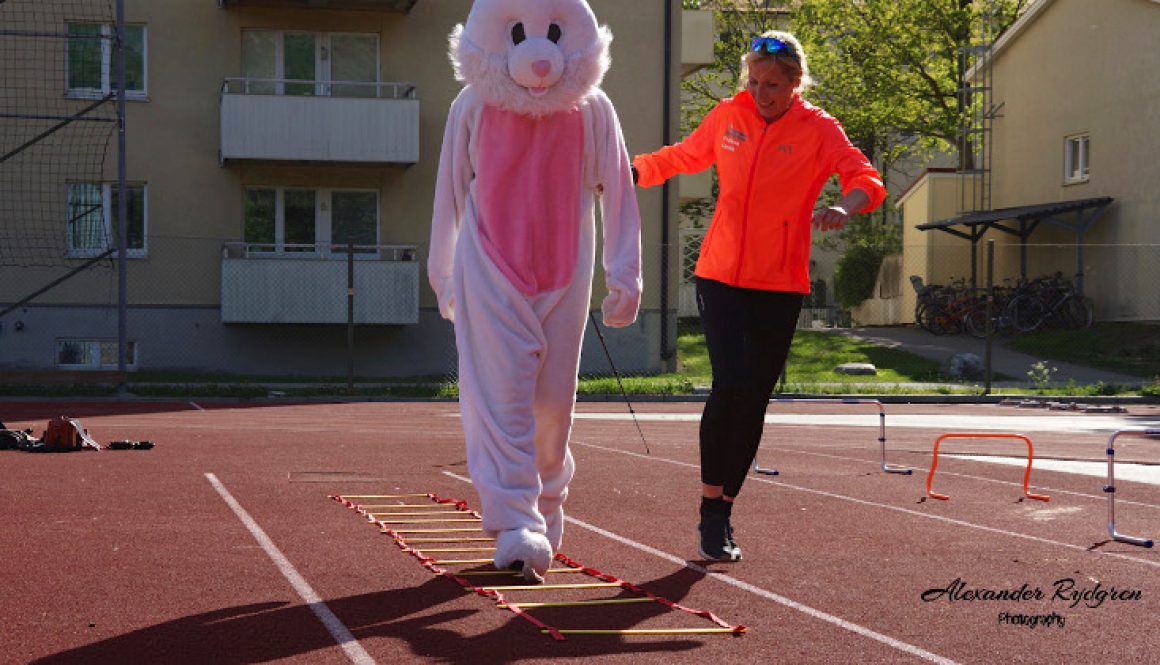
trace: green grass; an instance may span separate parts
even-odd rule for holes
[[[831,332],[798,330],[792,345],[782,392],[804,394],[914,394],[918,392],[971,395],[982,392],[977,384],[960,382],[942,375],[939,362]],[[347,377],[253,376],[159,372],[130,373],[128,391],[141,397],[262,399],[270,397],[457,398],[458,386],[442,377],[377,378],[355,377],[348,388]],[[1142,377],[1160,377],[1160,324],[1132,323],[1100,323],[1085,331],[1045,331],[1016,337],[1006,342],[1013,348],[1045,358],[1076,363]],[[677,341],[678,373],[621,377],[624,389],[628,394],[681,395],[711,385],[711,369],[703,336],[695,320],[682,320]],[[1160,379],[1138,390],[1103,384],[1034,387],[1026,376],[1012,377],[996,375],[994,379],[1028,382],[1028,388],[1003,389],[1005,395],[1098,396],[1136,393],[1160,398]],[[90,385],[0,386],[0,396],[99,396],[116,394],[114,387]],[[577,390],[580,395],[620,395],[621,388],[614,376],[582,376]],[[871,363],[879,370],[875,376],[853,376],[834,373],[834,368],[843,363]],[[942,384],[925,391],[900,384],[935,383]]]
[[[1008,345],[1013,349],[1050,359],[1073,363],[1144,378],[1160,377],[1160,323],[1098,323],[1086,330],[1047,330],[1019,336],[1009,340]]]
[[[837,334],[805,330],[797,330],[792,344],[786,370],[787,384],[889,384],[923,382],[945,382],[951,380],[941,374],[938,362]],[[711,384],[711,370],[703,334],[694,324],[682,323],[682,333],[678,338],[678,352],[681,374],[699,386]],[[878,370],[877,375],[869,376],[844,375],[834,372],[834,368],[845,363],[873,363]]]

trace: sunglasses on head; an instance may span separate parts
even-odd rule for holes
[[[756,52],[763,52],[774,55],[785,55],[792,58],[796,61],[800,61],[798,55],[793,46],[784,41],[774,37],[767,37],[759,36],[752,39],[750,50]]]

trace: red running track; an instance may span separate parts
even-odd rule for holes
[[[540,634],[533,625],[425,569],[366,521],[327,496],[335,494],[435,493],[479,503],[466,475],[457,405],[452,403],[228,404],[2,401],[0,422],[40,430],[52,415],[77,416],[99,441],[152,439],[154,450],[35,454],[0,451],[4,478],[0,498],[7,526],[0,540],[0,663],[482,662],[551,661],[585,656],[611,662],[906,662],[1151,663],[1160,651],[1160,556],[1156,551],[1108,541],[1102,478],[1033,469],[1031,487],[1053,497],[1050,503],[1022,500],[1022,468],[941,455],[937,485],[952,501],[925,500],[925,484],[932,443],[944,430],[935,426],[892,426],[890,417],[915,414],[999,421],[1025,412],[997,406],[887,406],[890,462],[916,468],[910,477],[880,472],[876,425],[768,425],[760,458],[781,476],[750,476],[735,510],[735,526],[746,560],[731,565],[696,560],[697,404],[637,404],[652,455],[645,455],[632,421],[577,418],[573,438],[578,471],[570,497],[564,551],[569,557],[688,607],[702,608],[750,629],[746,635],[576,635],[560,643]],[[542,608],[536,616],[559,627],[651,629],[698,626],[699,619],[650,605],[609,608]],[[1126,480],[1117,468],[1117,523],[1129,533],[1160,535],[1160,486]],[[1031,431],[1037,459],[1082,459],[1102,464],[1107,431]],[[1143,439],[1117,443],[1118,462],[1160,462],[1160,442]],[[953,451],[1025,458],[1025,446],[962,442]],[[770,413],[850,414],[839,405],[771,405]],[[623,414],[622,403],[580,404],[579,414]],[[1134,406],[1127,418],[1156,417],[1156,411]]]

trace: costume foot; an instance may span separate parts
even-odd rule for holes
[[[523,529],[516,529],[500,532],[497,536],[494,564],[497,569],[509,569],[518,571],[528,582],[539,583],[543,581],[543,576],[550,566],[552,558],[552,548],[547,538],[542,534]]]
[[[546,524],[546,536],[549,542],[553,552],[559,552],[561,546],[564,526],[564,513],[562,508],[558,508],[552,511],[543,513]]]

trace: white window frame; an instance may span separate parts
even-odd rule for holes
[[[274,94],[280,96],[285,95],[285,36],[293,34],[309,34],[315,37],[315,96],[331,96],[331,67],[332,39],[336,36],[352,36],[375,37],[375,80],[367,84],[382,84],[382,61],[381,38],[378,33],[366,32],[325,32],[296,30],[246,29],[242,32],[259,32],[270,33],[275,36],[274,69],[274,78],[279,81],[274,86]],[[381,96],[381,91],[376,89],[376,97]]]
[[[116,247],[115,223],[119,216],[119,211],[112,208],[112,195],[114,187],[118,187],[118,183],[83,182],[77,181],[68,183],[66,190],[66,207],[65,232],[66,256],[70,258],[88,258],[100,255],[108,250]],[[79,185],[100,187],[102,212],[102,245],[96,248],[74,247],[70,246],[68,223],[68,217],[71,213],[71,199],[73,187]],[[126,248],[128,258],[144,258],[148,256],[149,200],[148,186],[144,183],[128,182],[125,187],[129,190],[136,188],[142,190],[142,248]]]
[[[1064,142],[1064,165],[1063,180],[1065,185],[1084,183],[1090,181],[1090,133],[1082,133],[1066,136]],[[1078,145],[1078,164],[1073,163],[1073,148]]]
[[[70,74],[68,70],[69,58],[68,50],[72,40],[65,40],[65,79],[66,97],[77,99],[98,99],[112,93],[115,87],[115,56],[114,52],[115,26],[111,24],[101,23],[101,89],[84,87],[74,88],[69,86]],[[148,96],[148,29],[146,24],[126,24],[126,28],[140,28],[142,32],[142,69],[141,74],[142,90],[126,90],[126,100],[146,100]],[[66,31],[70,26],[85,23],[92,25],[93,22],[75,21],[66,24]]]
[[[118,354],[118,340],[106,338],[57,338],[54,347],[54,364],[58,369],[73,370],[114,370],[119,369],[119,359],[115,359],[110,362],[101,362],[102,349],[111,350],[113,357]],[[62,355],[67,345],[73,345],[79,348],[82,354],[81,362],[71,363],[62,363]],[[132,369],[136,367],[137,361],[137,345],[135,341],[129,340],[126,347],[126,367]]]
[[[243,239],[247,246],[246,255],[252,257],[289,258],[319,257],[324,258],[337,257],[345,257],[346,253],[341,247],[333,245],[332,224],[333,194],[340,192],[370,193],[375,195],[375,218],[374,225],[376,250],[372,252],[356,252],[356,258],[370,258],[379,256],[381,241],[382,197],[380,190],[365,188],[317,188],[293,186],[254,185],[244,187],[243,199],[250,190],[273,190],[275,194],[275,218],[274,223],[275,239],[273,251],[250,249],[250,245],[259,245],[263,243],[251,243],[245,236],[245,221],[243,213]],[[315,192],[315,239],[313,251],[297,250],[287,250],[285,246],[285,193],[289,190],[307,190]]]

